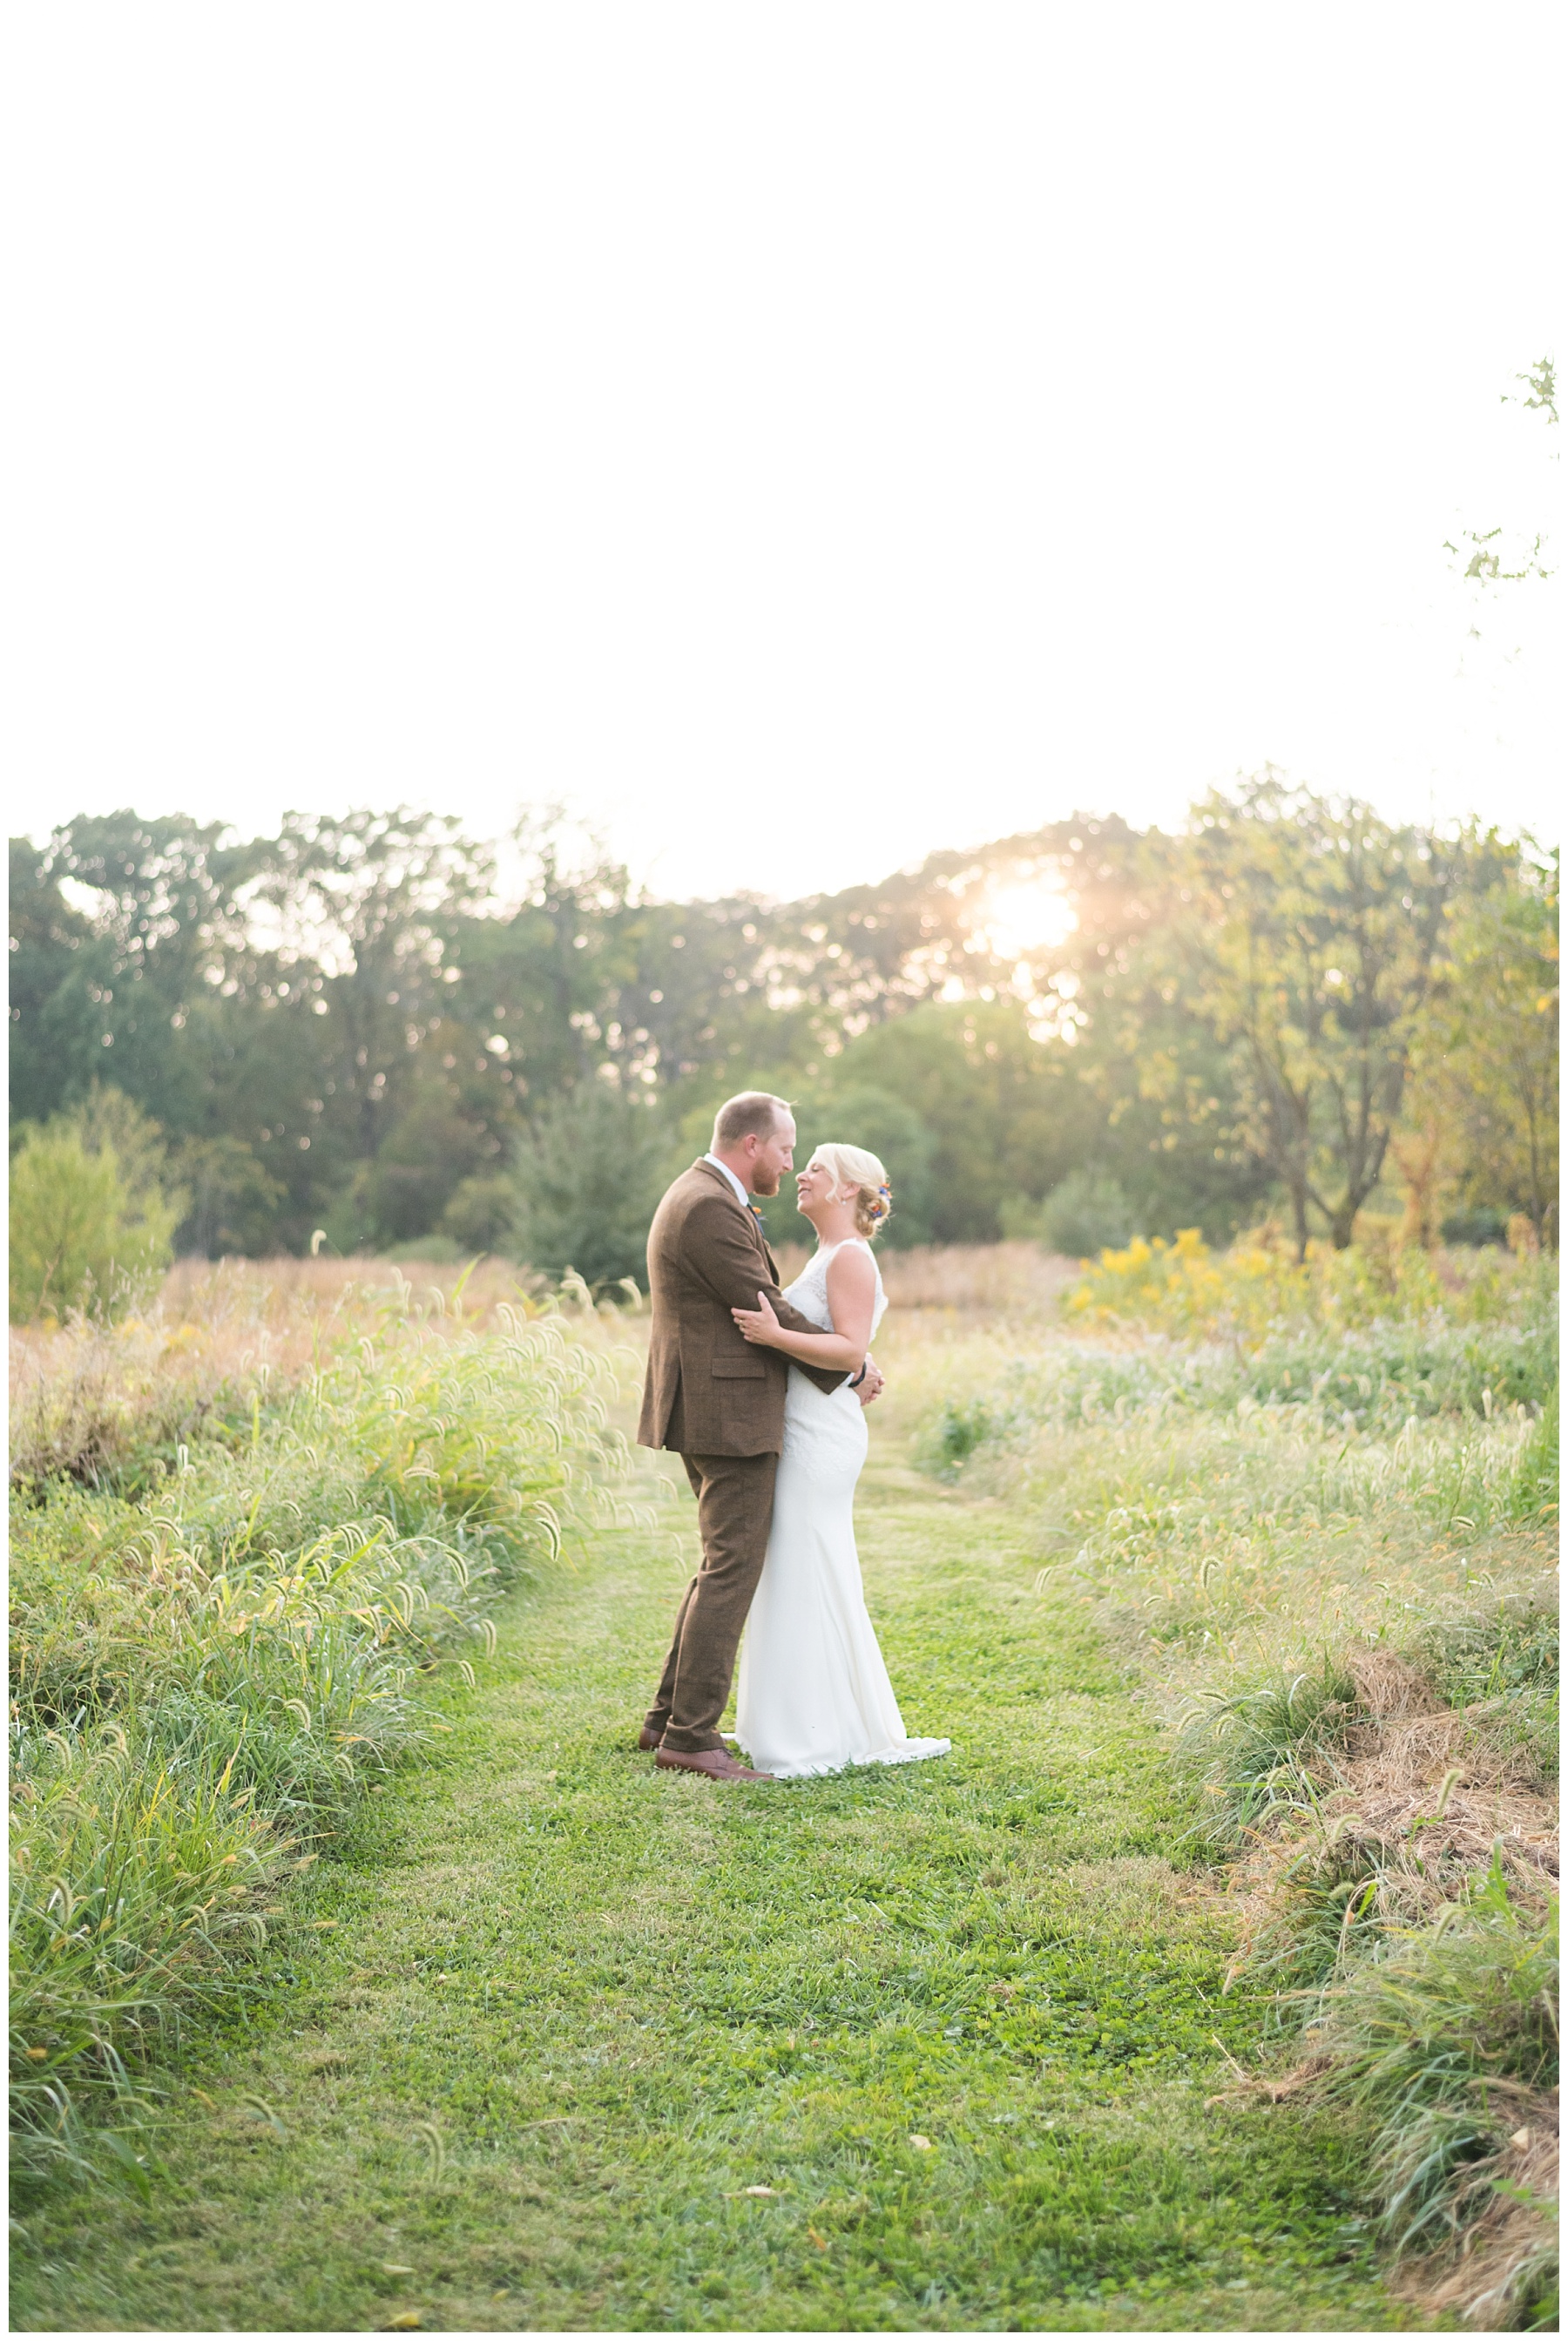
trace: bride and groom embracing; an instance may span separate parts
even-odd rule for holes
[[[868,1350],[886,1304],[870,1240],[890,1210],[887,1176],[874,1154],[849,1145],[820,1145],[797,1179],[799,1208],[816,1229],[819,1247],[801,1276],[783,1291],[750,1195],[772,1197],[792,1164],[797,1129],[787,1102],[763,1091],[733,1097],[717,1113],[711,1151],[673,1182],[653,1217],[648,1248],[652,1327],[638,1442],[679,1452],[697,1499],[702,1564],[683,1595],[660,1684],[638,1742],[660,1765],[730,1782],[819,1775],[858,1763],[905,1762],[948,1752],[949,1740],[908,1738],[864,1601],[853,1530],[853,1496],[868,1443],[863,1411],[883,1384]],[[749,1769],[726,1749],[719,1728],[743,1629],[736,1736],[759,1768]]]

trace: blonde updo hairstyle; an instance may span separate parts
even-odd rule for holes
[[[844,1200],[853,1193],[856,1204],[856,1225],[859,1235],[873,1240],[885,1226],[891,1211],[890,1190],[886,1171],[879,1159],[866,1149],[849,1144],[829,1143],[814,1147],[810,1160],[826,1167],[834,1181],[834,1200]]]

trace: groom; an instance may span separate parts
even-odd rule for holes
[[[752,1091],[731,1099],[718,1111],[710,1151],[671,1184],[654,1217],[647,1243],[652,1327],[638,1442],[679,1452],[698,1502],[703,1562],[682,1599],[659,1689],[639,1737],[641,1749],[657,1749],[656,1764],[729,1781],[769,1778],[740,1765],[726,1749],[717,1726],[728,1698],[740,1636],[766,1556],[783,1428],[789,1360],[779,1351],[746,1343],[734,1322],[733,1308],[754,1309],[764,1291],[784,1328],[810,1333],[821,1330],[780,1297],[777,1268],[748,1196],[772,1197],[792,1163],[797,1128],[785,1101]],[[882,1379],[868,1359],[855,1381],[863,1404],[877,1395]],[[801,1367],[827,1392],[845,1380],[843,1372]]]

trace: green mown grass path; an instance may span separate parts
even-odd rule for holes
[[[868,1591],[909,1728],[954,1737],[947,1760],[744,1791],[657,1773],[632,1744],[687,1563],[666,1533],[607,1535],[590,1564],[508,1604],[476,1694],[453,1694],[439,1755],[367,1802],[352,1832],[297,1881],[267,1956],[268,1987],[247,2017],[193,2037],[173,2086],[149,2201],[105,2186],[28,2204],[13,2266],[15,2327],[372,2328],[415,2312],[429,2328],[1392,2328],[1424,2321],[1383,2289],[1355,2205],[1357,2154],[1334,2125],[1294,2107],[1204,2103],[1261,2038],[1264,1999],[1220,1987],[1232,1941],[1224,1910],[1177,1840],[1186,1819],[1130,1679],[1070,1603],[1040,1595],[1004,1509],[950,1499],[900,1468],[873,1462],[859,1509]],[[669,1516],[689,1554],[693,1517],[684,1498]]]

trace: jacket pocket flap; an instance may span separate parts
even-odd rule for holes
[[[763,1380],[766,1376],[767,1369],[763,1360],[748,1356],[739,1358],[714,1358],[710,1369],[713,1378]]]

